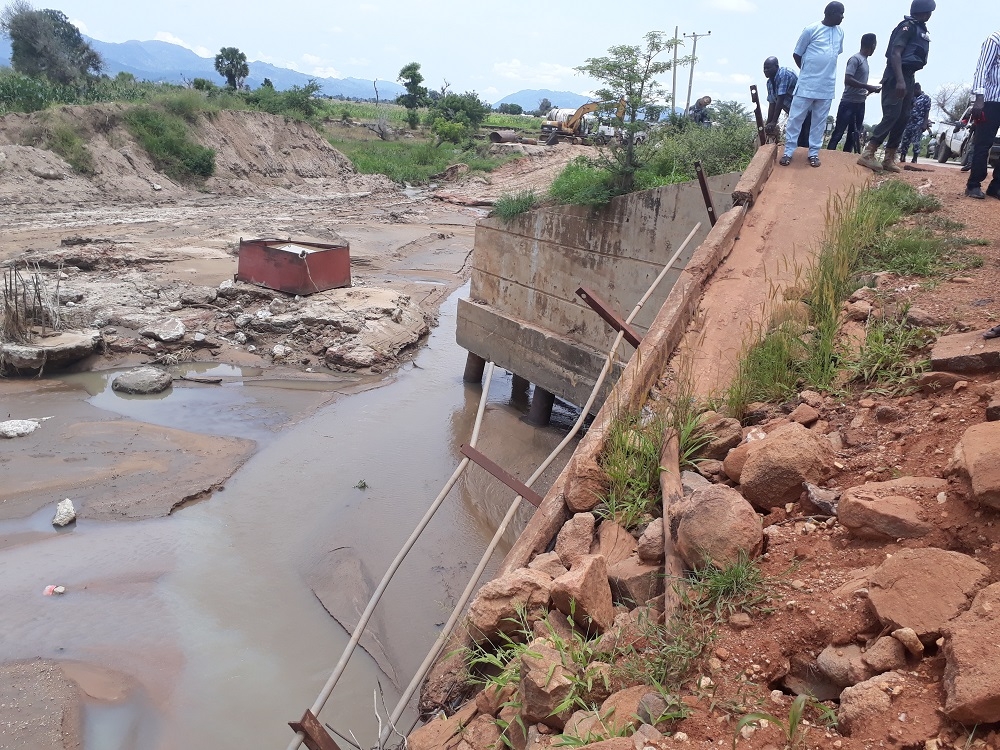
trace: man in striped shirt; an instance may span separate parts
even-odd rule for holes
[[[1000,163],[994,168],[992,180],[984,194],[981,186],[988,173],[990,151],[1000,128],[1000,31],[991,34],[983,44],[973,81],[973,94],[975,98],[970,119],[975,124],[974,145],[971,168],[965,193],[969,198],[984,199],[989,196],[1000,200]]]

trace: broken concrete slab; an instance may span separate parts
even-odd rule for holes
[[[94,353],[100,342],[100,333],[94,329],[82,331],[64,331],[57,334],[37,338],[30,343],[25,344],[5,343],[0,346],[0,363],[19,372],[36,372],[43,369],[49,371],[62,368],[81,360]]]
[[[977,372],[1000,371],[1000,339],[985,340],[980,332],[970,332],[944,336],[938,339],[931,352],[932,369],[936,371],[961,372]]]

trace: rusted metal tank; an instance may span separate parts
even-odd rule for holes
[[[351,286],[350,252],[348,243],[332,244],[286,239],[255,239],[245,240],[241,238],[239,248],[238,269],[235,277],[237,281],[244,281],[287,293],[303,296],[330,289]]]
[[[494,143],[505,143],[519,141],[517,131],[511,130],[502,130],[498,131],[491,131],[488,138]]]

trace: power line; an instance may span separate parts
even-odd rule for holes
[[[691,95],[692,94],[694,70],[697,59],[696,58],[697,43],[699,38],[711,35],[711,30],[703,34],[694,33],[690,34],[684,33],[684,38],[693,38],[692,57],[690,67],[689,88],[688,86],[687,100],[685,106],[685,114],[690,107]]]

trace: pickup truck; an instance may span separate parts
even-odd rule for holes
[[[972,132],[967,124],[971,113],[971,107],[969,107],[958,122],[950,121],[942,123],[939,127],[932,142],[935,149],[935,157],[939,163],[944,163],[953,158],[958,158],[964,163],[973,146]],[[991,148],[989,158],[989,165],[995,167],[1000,161],[1000,137],[998,137]]]

